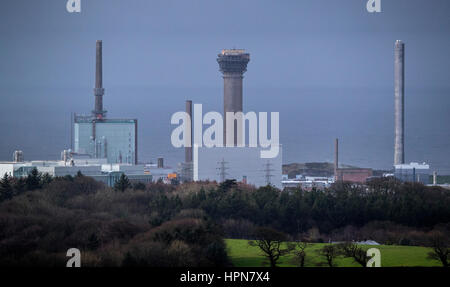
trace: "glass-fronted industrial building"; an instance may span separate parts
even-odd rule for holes
[[[395,178],[405,182],[419,182],[423,184],[429,184],[430,172],[430,166],[424,163],[422,164],[412,162],[412,163],[408,164],[404,164],[394,165],[395,169],[394,174]]]
[[[74,152],[78,154],[86,154],[93,158],[106,158],[108,163],[120,163],[137,164],[137,119],[97,119],[87,116],[75,116],[74,121]]]

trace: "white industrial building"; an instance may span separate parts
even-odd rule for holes
[[[335,182],[334,177],[317,177],[297,175],[295,179],[289,179],[287,175],[283,175],[283,178],[281,182],[283,188],[300,188],[308,190],[314,189],[313,188],[321,190],[327,188],[328,188]]]
[[[173,174],[173,170],[169,168],[159,167],[151,165],[116,164],[110,164],[106,163],[106,159],[72,159],[68,161],[38,161],[16,162],[0,162],[0,176],[6,174],[13,177],[25,177],[35,168],[42,174],[46,173],[53,177],[76,176],[79,171],[84,175],[91,177],[108,185],[113,186],[123,173],[129,178],[130,182],[139,182],[148,183],[159,179],[166,180],[170,174]]]
[[[429,183],[430,173],[430,166],[425,163],[421,164],[416,162],[412,162],[409,164],[398,164],[394,165],[395,170],[394,173],[394,177],[402,181],[409,182],[420,182],[426,185]]]

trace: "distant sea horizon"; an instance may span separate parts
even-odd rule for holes
[[[313,162],[333,162],[334,138],[340,138],[340,164],[384,170],[392,170],[394,134],[393,113],[393,91],[391,87],[251,87],[244,86],[244,111],[280,112],[280,142],[283,147],[283,164]],[[0,111],[0,122],[3,132],[0,142],[0,161],[10,161],[14,150],[24,150],[25,160],[59,160],[61,150],[70,148],[70,113],[89,114],[93,107],[94,98],[91,87],[62,87],[58,88],[40,87],[27,88],[9,87],[0,87],[1,100]],[[185,100],[203,104],[203,113],[210,111],[222,112],[223,86],[217,85],[198,87],[173,87],[159,86],[137,87],[106,87],[104,103],[108,118],[138,118],[138,156],[140,162],[156,162],[158,157],[164,157],[166,165],[176,168],[177,164],[184,160],[184,150],[171,147],[170,135],[175,126],[170,126],[170,118],[173,113],[184,110]],[[450,105],[450,88],[407,88],[405,96],[405,146],[406,162],[430,163],[430,170],[442,175],[450,175],[450,130],[446,127],[450,120],[450,114],[447,109]]]

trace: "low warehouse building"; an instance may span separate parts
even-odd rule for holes
[[[372,177],[373,173],[372,169],[366,168],[340,168],[336,170],[336,179],[339,181],[344,181],[364,184],[369,177]]]

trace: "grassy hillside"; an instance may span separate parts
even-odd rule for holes
[[[427,259],[427,254],[431,249],[423,247],[401,246],[391,246],[381,245],[379,246],[365,246],[367,249],[373,247],[380,249],[381,253],[381,267],[421,266],[423,267],[440,266],[440,262]],[[229,255],[234,266],[239,267],[255,267],[268,266],[268,263],[264,264],[264,259],[257,247],[248,246],[248,240],[227,239],[226,242]],[[318,263],[326,261],[317,254],[317,250],[321,248],[326,244],[312,244],[306,249],[307,255],[306,262],[306,266],[311,267],[316,267]],[[339,267],[359,267],[349,258],[339,258],[335,261]],[[292,263],[293,255],[288,255],[281,258],[279,262],[279,266],[284,267],[291,267],[296,266]]]

